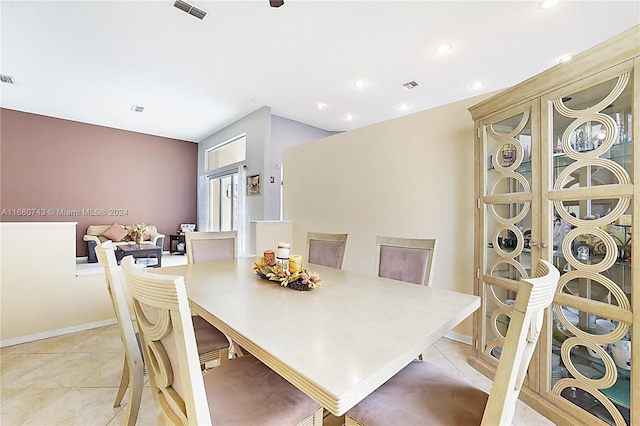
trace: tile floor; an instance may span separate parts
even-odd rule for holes
[[[2,348],[0,352],[0,423],[4,426],[19,425],[124,425],[126,396],[123,405],[114,408],[113,404],[122,371],[123,354],[117,326],[113,325],[53,338]],[[466,377],[483,389],[489,391],[491,382],[467,363],[470,352],[470,346],[447,339],[441,339],[427,354],[429,360]],[[550,421],[523,403],[519,401],[513,425],[553,425]],[[147,385],[144,392],[141,409],[138,421],[138,425],[152,425],[156,423],[152,398]],[[325,419],[325,425],[341,425],[340,420],[331,416]]]

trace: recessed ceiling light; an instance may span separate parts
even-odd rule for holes
[[[365,80],[357,80],[354,82],[354,86],[357,88],[361,88],[365,87],[367,83],[366,82]]]
[[[349,121],[356,119],[354,118],[356,117],[352,114],[346,114],[344,118]]]
[[[567,62],[572,59],[573,55],[571,54],[566,54],[559,58],[558,58],[557,62],[558,64]]]
[[[471,86],[472,89],[478,89],[483,88],[486,84],[485,82],[481,81],[477,81],[471,84]]]
[[[436,52],[440,54],[444,54],[448,52],[452,49],[452,45],[450,44],[444,44],[440,45],[436,48]]]
[[[316,108],[319,109],[326,109],[327,107],[327,105],[323,103],[318,103],[317,105],[316,103]]]
[[[144,109],[144,107],[143,106],[133,105],[131,108],[131,110],[138,113],[142,113]]]
[[[557,5],[560,1],[561,0],[545,0],[541,3],[540,7],[546,9],[551,8]]]
[[[406,104],[402,104],[397,107],[397,109],[401,111],[406,111],[410,109],[410,105]]]

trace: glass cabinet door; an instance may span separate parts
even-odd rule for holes
[[[523,107],[511,110],[481,121],[483,160],[481,168],[484,172],[480,183],[482,190],[481,198],[480,221],[483,225],[480,275],[483,298],[480,347],[480,356],[492,365],[497,365],[508,326],[520,279],[530,277],[532,261],[529,242],[538,237],[531,230],[539,228],[533,206],[536,202],[532,192],[532,165],[535,172],[538,164],[534,161],[538,155],[537,147],[532,146],[532,140],[537,140],[535,110],[530,103]],[[537,386],[537,381],[530,381],[529,386]]]
[[[546,258],[552,258],[555,265],[562,273],[552,311],[550,356],[543,357],[542,384],[549,396],[569,411],[586,411],[608,424],[630,425],[631,332],[631,254],[633,190],[632,182],[633,118],[633,92],[631,67],[620,66],[552,93],[542,98],[543,167],[541,176],[543,204],[547,210],[542,212],[544,232],[543,238],[550,245],[539,253]]]

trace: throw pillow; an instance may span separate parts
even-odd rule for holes
[[[128,235],[127,231],[120,225],[115,221],[102,235],[110,240],[114,242],[120,242],[124,237]]]

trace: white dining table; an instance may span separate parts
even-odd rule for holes
[[[154,273],[184,276],[192,310],[225,333],[235,344],[245,349],[336,416],[342,415],[402,369],[481,306],[479,297],[438,288],[437,282],[428,287],[391,280],[370,275],[309,264],[305,266],[308,271],[320,273],[323,285],[310,291],[298,291],[283,287],[279,283],[258,278],[253,270],[254,258],[240,258],[234,260],[157,268]]]

